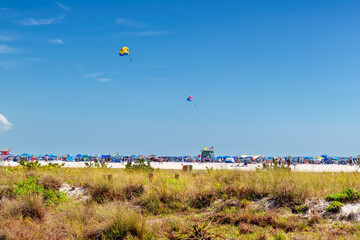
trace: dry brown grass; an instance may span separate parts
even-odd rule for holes
[[[221,228],[220,233],[231,232],[234,239],[241,239],[243,235],[253,239],[273,236],[274,234],[285,235],[291,239],[337,238],[354,239],[360,235],[359,225],[351,222],[347,225],[334,226],[330,224],[325,224],[321,215],[314,215],[308,220],[303,220],[296,216],[280,216],[279,211],[263,212],[252,210],[248,201],[243,199],[260,199],[264,197],[275,199],[279,207],[300,203],[309,198],[322,198],[329,194],[351,188],[359,189],[360,173],[297,173],[285,171],[259,171],[253,172],[231,171],[207,171],[190,173],[178,171],[155,171],[150,181],[148,173],[138,172],[129,172],[117,169],[67,169],[27,171],[11,168],[0,168],[0,186],[0,195],[4,200],[0,208],[0,233],[10,239],[110,239],[115,238],[150,239],[183,239],[187,237],[214,237],[212,228]],[[79,202],[74,199],[56,206],[45,206],[36,195],[25,196],[20,199],[8,198],[11,188],[17,182],[26,178],[30,173],[40,178],[40,183],[46,188],[57,189],[64,181],[74,186],[85,186],[91,197],[89,201]],[[217,200],[222,203],[218,208],[213,208]],[[209,228],[203,229],[209,224]]]
[[[62,183],[62,180],[58,177],[50,175],[46,175],[41,178],[40,183],[46,189],[50,189],[57,190],[61,187]]]
[[[30,218],[35,219],[41,221],[44,219],[46,211],[42,197],[36,194],[24,194],[21,198],[17,199],[8,200],[8,199],[4,200],[1,213],[5,215],[7,217],[15,217]]]

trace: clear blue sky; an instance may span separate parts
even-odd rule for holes
[[[211,1],[207,0],[159,1],[53,1],[1,0],[0,5],[0,112],[13,127],[3,127],[0,136],[0,148],[10,147],[16,153],[44,154],[85,153],[198,155],[200,148],[214,146],[215,154],[309,155],[328,154],[338,156],[356,155],[360,153],[359,91],[360,83],[360,2],[345,0],[285,0]],[[123,45],[129,47],[131,56],[121,57],[117,53]],[[188,95],[193,95],[196,106],[186,101]]]

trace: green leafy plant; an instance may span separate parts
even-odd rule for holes
[[[360,197],[360,192],[351,188],[351,189],[344,190],[344,191],[340,193],[330,194],[326,196],[326,200],[330,201],[347,202],[352,202],[357,201]]]
[[[40,163],[37,161],[24,161],[22,158],[19,162],[19,164],[21,167],[26,169],[27,170],[35,170],[41,167]]]
[[[18,182],[14,188],[12,190],[13,194],[17,197],[20,198],[28,194],[37,194],[43,197],[44,202],[48,205],[50,205],[55,204],[55,205],[68,200],[68,199],[65,193],[50,188],[46,189],[43,185],[39,184],[39,178],[33,176],[29,176],[28,178],[23,181]]]
[[[343,203],[336,201],[332,202],[325,210],[328,212],[337,213],[340,211],[341,207],[345,206],[344,205]]]

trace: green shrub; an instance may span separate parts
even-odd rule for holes
[[[108,163],[106,162],[102,162],[94,161],[96,162],[91,162],[87,163],[86,161],[85,165],[85,168],[108,168]]]
[[[23,181],[17,183],[15,187],[13,189],[13,193],[17,196],[21,196],[27,193],[36,193],[41,195],[44,194],[44,187],[38,183],[39,178],[33,176],[29,176],[28,178]]]
[[[41,167],[40,163],[37,161],[24,161],[23,159],[19,161],[19,165],[23,168],[27,170],[35,170]]]
[[[47,170],[59,169],[61,168],[66,164],[64,163],[59,164],[57,163],[50,163],[52,162],[49,163],[46,165],[40,167]]]
[[[347,189],[349,190],[344,190],[344,191],[340,193],[330,194],[326,196],[326,200],[330,201],[347,202],[352,202],[358,200],[360,197],[360,192],[357,191],[353,189]]]
[[[152,168],[149,161],[148,160],[146,164],[144,159],[138,159],[133,163],[129,161],[126,165],[126,170],[144,171],[152,171],[155,169],[153,168]]]
[[[58,204],[67,200],[68,199],[65,193],[49,188],[48,189],[44,188],[44,186],[39,183],[39,178],[33,176],[29,176],[28,178],[23,181],[18,182],[14,188],[12,190],[13,194],[17,197],[20,198],[24,196],[24,195],[33,194],[37,194],[41,196],[47,205]]]
[[[337,213],[340,211],[341,207],[345,206],[344,205],[343,203],[336,201],[332,202],[325,210],[328,212]]]
[[[45,204],[50,205],[57,205],[68,200],[68,198],[66,194],[62,192],[56,190],[50,189],[46,189],[43,196],[44,198]]]
[[[49,163],[46,165],[42,166],[39,162],[40,161],[28,161],[20,160],[19,163],[20,167],[30,171],[31,170],[36,170],[41,169],[50,170],[62,168],[65,164],[65,163],[60,164],[56,163]]]

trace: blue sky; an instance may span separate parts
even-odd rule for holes
[[[309,155],[328,154],[338,156],[359,155],[360,115],[358,91],[360,85],[360,30],[360,2],[347,0],[241,1],[85,1],[51,1],[1,0],[0,8],[0,148],[11,148],[14,153],[55,154],[96,153],[197,155],[202,147],[213,146],[216,154]],[[130,47],[130,56],[120,57],[117,52],[124,46]],[[193,95],[195,105],[186,101],[188,95]]]

